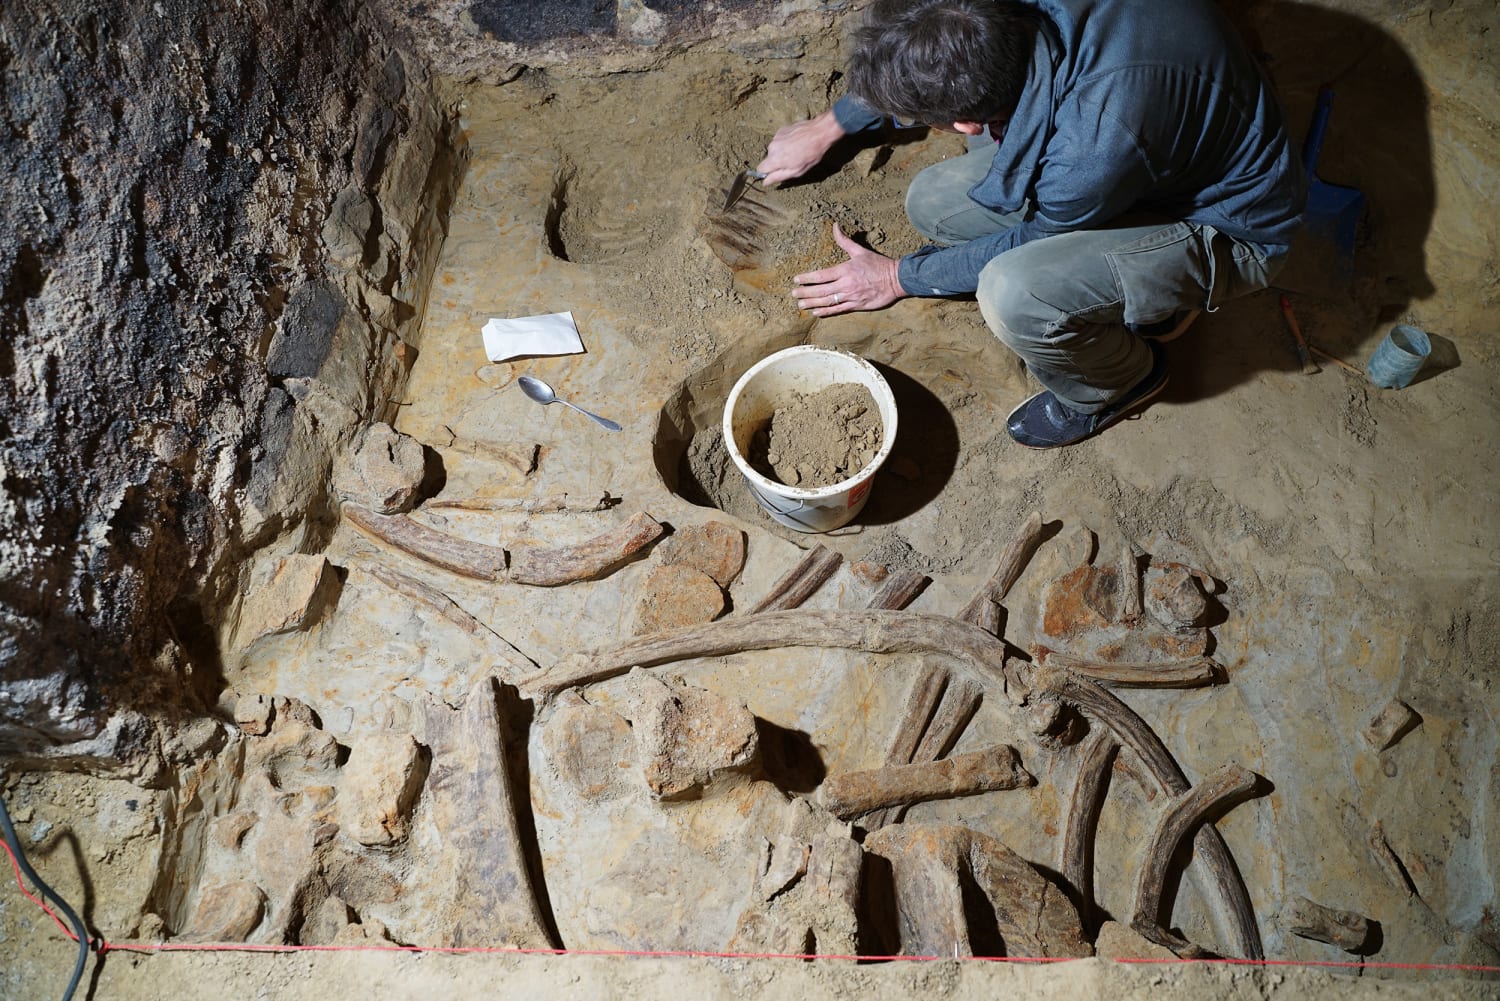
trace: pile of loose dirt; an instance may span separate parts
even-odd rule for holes
[[[792,393],[784,404],[777,407],[767,425],[753,434],[748,459],[757,472],[783,484],[804,488],[828,487],[852,478],[872,461],[882,445],[883,425],[875,401],[867,388],[856,383],[837,383],[812,394]]]

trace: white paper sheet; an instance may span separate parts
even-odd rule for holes
[[[482,333],[486,354],[490,361],[499,362],[522,356],[545,356],[581,353],[584,347],[570,311],[551,314],[509,319],[492,318],[483,326]]]

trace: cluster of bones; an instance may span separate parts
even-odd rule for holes
[[[187,940],[566,948],[536,854],[537,825],[522,758],[537,731],[554,771],[584,796],[602,789],[601,769],[618,772],[616,736],[634,748],[635,792],[667,811],[710,795],[726,776],[765,778],[758,769],[755,718],[744,705],[674,678],[672,665],[799,646],[897,656],[915,666],[904,701],[879,768],[826,775],[809,793],[783,793],[798,820],[762,839],[760,857],[745,867],[744,906],[723,949],[753,953],[1088,956],[1103,919],[1094,892],[1094,838],[1114,774],[1127,775],[1154,809],[1135,869],[1128,925],[1152,944],[1187,958],[1211,954],[1171,927],[1172,892],[1182,866],[1200,865],[1225,953],[1262,959],[1262,943],[1246,885],[1214,821],[1266,784],[1234,762],[1192,784],[1152,726],[1110,691],[1119,687],[1184,688],[1222,681],[1223,671],[1209,656],[1208,612],[1223,584],[1201,570],[1126,546],[1115,561],[1086,561],[1047,586],[1039,638],[1026,652],[1005,643],[1003,602],[1046,535],[1039,512],[1025,519],[998,557],[998,569],[965,606],[952,615],[906,610],[930,581],[915,571],[863,566],[866,608],[803,609],[842,564],[841,555],[816,545],[762,597],[725,614],[724,595],[745,564],[745,534],[716,520],[671,533],[643,511],[573,546],[506,549],[480,544],[437,528],[407,501],[389,504],[345,491],[344,518],[380,545],[361,572],[468,635],[484,652],[481,679],[456,706],[434,699],[392,713],[383,732],[343,748],[308,705],[288,697],[241,695],[232,740],[179,782],[169,843],[141,933]],[[538,665],[443,592],[406,571],[544,588],[600,579],[647,557],[675,600],[647,611],[637,635]],[[904,821],[914,803],[1034,786],[1020,750],[1005,744],[950,754],[982,702],[1002,699],[1021,720],[1025,756],[1067,753],[1077,764],[1054,857],[1027,861],[992,836],[964,825]],[[1296,932],[1356,951],[1365,939],[1364,919],[1298,900]],[[625,676],[629,722],[590,703],[590,687]],[[867,928],[878,895],[887,933]],[[409,928],[376,916],[406,913]],[[424,874],[419,889],[406,884],[416,866]]]

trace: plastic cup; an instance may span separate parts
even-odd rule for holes
[[[1367,365],[1367,373],[1373,384],[1386,388],[1402,388],[1408,386],[1422,368],[1431,352],[1431,343],[1427,333],[1414,326],[1402,324],[1392,328],[1373,353]]]
[[[820,533],[839,528],[854,518],[867,502],[876,472],[891,453],[897,430],[896,400],[888,384],[869,361],[847,352],[803,345],[777,352],[756,363],[739,378],[727,398],[723,418],[723,433],[727,451],[759,505],[778,523],[801,532]],[[868,388],[875,401],[882,421],[882,444],[874,458],[853,476],[836,484],[815,488],[794,487],[771,480],[752,468],[747,458],[754,433],[767,422],[790,390],[809,395],[838,383],[858,383]]]

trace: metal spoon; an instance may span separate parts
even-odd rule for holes
[[[590,418],[608,430],[615,432],[622,432],[622,425],[583,409],[565,400],[559,399],[550,385],[538,379],[522,375],[517,381],[523,393],[532,400],[544,405],[558,402]]]

